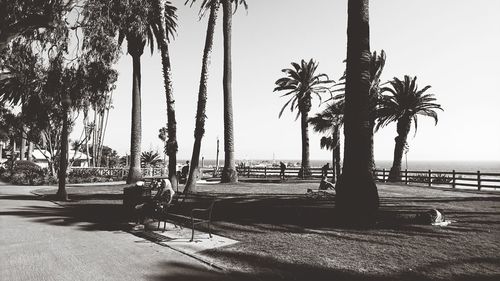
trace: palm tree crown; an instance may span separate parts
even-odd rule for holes
[[[391,87],[383,87],[380,91],[391,93],[388,95],[384,95],[381,101],[379,110],[378,111],[379,117],[376,129],[385,126],[390,123],[403,119],[406,119],[415,123],[415,132],[417,128],[417,116],[420,115],[432,117],[437,125],[438,119],[435,109],[443,110],[439,104],[435,103],[436,99],[433,94],[428,94],[424,93],[432,86],[426,86],[419,90],[416,81],[417,77],[411,77],[406,74],[403,81],[395,77],[392,81],[389,81]]]
[[[275,82],[276,86],[274,91],[289,91],[281,96],[284,97],[291,96],[282,108],[279,114],[280,118],[286,106],[290,105],[290,110],[292,111],[296,108],[300,109],[297,115],[297,119],[301,111],[305,111],[308,112],[311,107],[311,100],[313,94],[317,95],[321,102],[322,99],[321,94],[330,91],[330,87],[324,86],[335,82],[329,79],[326,74],[315,74],[318,65],[319,64],[312,59],[307,62],[302,59],[300,66],[298,63],[292,62],[293,69],[283,69],[282,72],[286,73],[287,77],[280,78]]]

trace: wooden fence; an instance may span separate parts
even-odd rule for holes
[[[406,169],[400,173],[400,182],[405,184],[414,183],[423,183],[429,186],[436,185],[445,185],[455,188],[458,186],[474,187],[480,190],[483,188],[500,188],[500,173],[481,173],[480,171],[474,172],[458,172],[454,170],[450,172],[442,171],[434,171],[430,170],[424,171],[410,171]],[[374,174],[375,174],[377,180],[383,182],[387,182],[389,174],[389,171],[377,169]]]
[[[463,172],[458,172],[454,170],[450,172],[426,170],[428,171],[415,171],[403,170],[400,174],[400,182],[405,184],[414,183],[422,183],[431,186],[450,186],[455,189],[457,186],[474,187],[480,190],[483,188],[500,188],[500,173]],[[126,177],[128,173],[128,168],[87,168],[73,167],[72,172],[77,174],[118,178],[122,179]],[[280,167],[249,167],[237,167],[238,172],[240,177],[261,177],[265,178],[272,177],[278,178],[280,174]],[[168,170],[161,168],[142,168],[141,171],[144,177],[157,176],[167,176]],[[385,169],[375,169],[374,174],[377,181],[384,182],[388,182],[389,171]],[[286,177],[297,177],[300,169],[299,167],[286,167],[285,174]],[[312,178],[320,178],[322,173],[322,168],[311,168]],[[213,168],[203,168],[202,172],[207,173],[211,173],[215,172]],[[327,176],[332,176],[334,170],[330,169]]]

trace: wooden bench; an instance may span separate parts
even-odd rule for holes
[[[160,229],[160,224],[163,220],[164,224],[163,230],[164,232],[166,228],[166,224],[167,220],[172,220],[172,221],[176,227],[178,226],[182,228],[182,225],[178,221],[184,222],[188,221],[191,227],[192,231],[190,242],[194,241],[194,236],[195,226],[201,224],[207,224],[209,237],[212,238],[211,229],[212,212],[216,201],[215,197],[211,199],[207,207],[205,208],[194,208],[190,210],[189,215],[180,214],[173,211],[173,207],[177,206],[182,205],[186,197],[182,195],[181,196],[177,195],[179,196],[174,196],[174,200],[169,204],[166,202],[159,202],[157,211],[155,209],[154,219],[158,219],[158,224],[157,229]]]

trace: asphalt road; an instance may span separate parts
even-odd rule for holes
[[[88,226],[86,222],[70,221],[59,213],[61,207],[51,202],[41,200],[30,193],[30,187],[11,186],[0,184],[0,280],[5,281],[86,280],[135,280],[226,280],[231,278],[226,274],[216,270],[196,260],[171,249],[151,242],[119,230],[99,230]]]

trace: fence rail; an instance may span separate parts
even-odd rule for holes
[[[476,187],[479,191],[483,188],[500,188],[500,173],[489,173],[491,172],[481,173],[480,171],[474,172],[459,172],[455,170],[451,171],[434,171],[430,170],[424,171],[416,171],[402,170],[399,176],[399,182],[402,182],[406,184],[411,183],[423,183],[429,186],[434,185],[448,185],[455,189],[458,186]],[[382,169],[375,169],[374,174],[377,180],[383,182],[388,182],[389,171]]]
[[[428,170],[424,171],[402,170],[399,177],[399,182],[406,184],[413,183],[423,183],[429,186],[436,185],[440,186],[447,185],[453,188],[459,186],[474,187],[480,190],[483,188],[500,188],[500,173],[493,173],[489,172],[483,173],[479,171],[475,172],[443,171],[436,171]],[[82,175],[103,176],[117,178],[125,178],[128,173],[128,168],[87,168],[73,167],[72,172]],[[280,167],[254,167],[248,166],[246,167],[236,167],[240,177],[280,177]],[[141,168],[142,176],[164,176],[168,174],[167,170],[163,168]],[[382,182],[388,182],[389,171],[385,169],[376,169],[374,172],[375,180]],[[288,167],[285,171],[285,177],[298,177],[300,167]],[[311,168],[311,177],[316,178],[320,178],[322,174],[322,168]],[[202,172],[207,173],[216,172],[214,168],[201,168]],[[333,176],[333,169],[328,169],[328,176]]]

